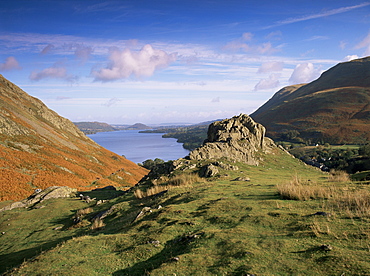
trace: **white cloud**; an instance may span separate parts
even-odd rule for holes
[[[18,62],[15,58],[16,57],[11,56],[7,58],[6,59],[4,63],[0,63],[0,71],[8,71],[17,69],[17,70],[21,69],[21,68]]]
[[[176,53],[167,54],[165,51],[154,49],[151,45],[147,44],[139,51],[132,51],[126,48],[125,50],[121,51],[116,49],[112,50],[109,58],[110,62],[107,67],[93,72],[92,73],[96,80],[103,81],[110,81],[127,78],[133,75],[139,78],[152,76],[156,70],[166,68],[172,62],[176,61],[177,57]]]
[[[40,71],[32,71],[29,77],[31,79],[29,80],[38,81],[44,79],[51,78],[58,79],[62,79],[71,82],[75,82],[77,81],[77,77],[72,75],[67,74],[67,69],[64,67],[59,66],[55,64],[54,66],[47,68],[44,69]]]
[[[284,63],[285,62],[266,62],[265,64],[264,62],[258,70],[258,73],[264,73],[276,71],[281,71],[283,69]]]
[[[360,49],[365,48],[364,56],[365,54],[365,56],[369,56],[370,54],[370,32],[360,43],[355,46],[355,49]]]
[[[345,57],[344,60],[345,61],[349,61],[360,58],[356,55],[349,55]]]
[[[320,74],[320,70],[314,67],[315,66],[311,63],[305,63],[301,64],[298,64],[294,70],[289,80],[289,82],[293,84],[302,83],[307,83],[312,81],[316,79]]]
[[[254,89],[255,91],[260,90],[264,90],[274,88],[280,85],[280,81],[278,80],[279,74],[271,74],[268,79],[263,79],[259,81],[256,85]]]

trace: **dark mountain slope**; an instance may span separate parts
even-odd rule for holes
[[[255,120],[266,126],[268,136],[278,138],[282,132],[289,130],[298,130],[303,138],[336,143],[357,143],[370,138],[370,57],[359,59],[348,62],[340,63],[322,74],[320,78],[308,84],[289,86],[280,90],[267,102],[251,115]]]
[[[101,147],[87,137],[71,122],[48,108],[39,100],[29,95],[0,75],[0,200],[20,199],[31,194],[35,188],[45,189],[47,187],[56,185],[73,187],[82,190],[105,185],[125,186],[134,184],[146,174],[146,170],[138,166],[132,162]]]

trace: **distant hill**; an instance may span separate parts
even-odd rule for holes
[[[100,122],[74,122],[74,123],[80,130],[86,134],[93,134],[99,132],[106,132],[113,131],[117,130],[117,129],[110,125],[106,123]]]
[[[50,186],[68,186],[82,190],[91,189],[108,185],[121,186],[132,186],[148,172],[125,158],[103,148],[84,135],[71,121],[60,116],[48,108],[39,100],[29,95],[18,87],[0,75],[0,201],[20,199],[27,197],[37,188],[44,189]]]
[[[127,127],[126,129],[135,130],[141,130],[152,129],[152,127],[150,127],[144,124],[140,123],[134,123],[136,124]]]
[[[370,139],[370,57],[366,57],[361,59],[340,63],[323,73],[320,78],[310,83],[290,86],[284,88],[279,91],[267,102],[251,115],[256,121],[264,125],[267,130],[267,135],[275,139],[280,137],[282,133],[293,130],[300,132],[300,137],[314,142],[345,143],[361,143]]]

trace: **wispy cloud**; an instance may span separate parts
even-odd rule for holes
[[[17,70],[21,69],[21,68],[18,62],[15,57],[11,56],[7,58],[6,59],[4,63],[0,63],[0,71],[4,71]]]
[[[248,42],[252,40],[253,34],[249,33],[244,33],[241,37],[230,42],[226,44],[223,48],[223,50],[231,51],[236,52],[240,51],[244,52],[248,52],[258,54],[270,54],[275,52],[280,51],[280,49],[274,48],[271,42],[266,42],[261,44],[255,45]]]
[[[366,56],[370,55],[370,32],[362,41],[355,46],[355,49],[360,49],[365,48],[365,50],[364,55]]]
[[[44,48],[43,48],[40,54],[43,55],[45,55],[51,52],[55,47],[53,44],[49,44]]]
[[[35,70],[31,72],[30,77],[29,75],[30,80],[37,81],[39,81],[43,79],[49,79],[47,78],[56,79],[61,79],[70,82],[76,82],[78,78],[77,76],[74,76],[67,73],[67,69],[59,64],[57,63],[50,67],[46,68],[40,71]]]
[[[352,10],[365,7],[370,5],[370,2],[364,2],[364,3],[357,5],[349,6],[336,9],[329,10],[317,13],[316,14],[306,15],[299,17],[289,18],[279,21],[276,22],[276,24],[269,26],[265,27],[264,29],[290,24],[319,18],[333,15],[348,12]]]
[[[121,99],[114,97],[116,98],[112,98],[107,101],[101,105],[108,107],[109,107],[120,102],[121,100]]]

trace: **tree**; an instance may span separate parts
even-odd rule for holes
[[[359,155],[366,156],[370,156],[370,143],[365,145],[360,147],[359,150]]]

